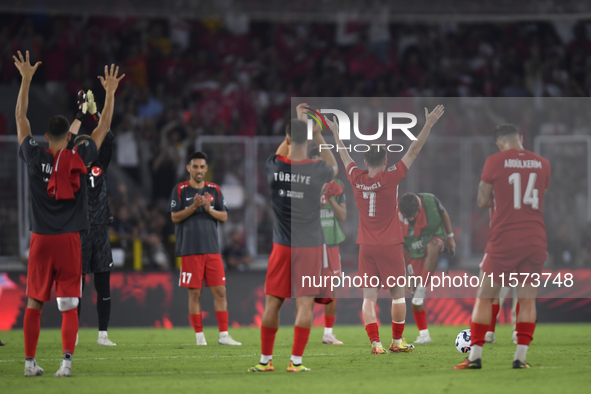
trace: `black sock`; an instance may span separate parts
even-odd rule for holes
[[[78,311],[78,318],[80,322],[81,310],[82,298],[79,298],[79,301],[77,309]],[[81,295],[84,290],[85,284],[85,274],[82,274],[82,282]]]
[[[110,283],[110,272],[104,272],[100,273],[95,273],[94,278],[95,288],[97,292],[97,306],[99,331],[107,331],[110,318],[111,306]]]

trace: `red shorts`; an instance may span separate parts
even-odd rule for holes
[[[312,247],[292,247],[274,243],[272,251],[269,259],[265,284],[265,294],[272,295],[280,298],[301,297],[313,296],[318,297],[330,297],[324,286],[317,287],[313,284],[320,284],[321,274],[328,263],[325,258],[325,245],[321,245]],[[330,282],[328,282],[328,288],[330,288]],[[317,282],[312,282],[315,278]]]
[[[340,251],[338,246],[334,246],[330,247],[327,246],[326,251],[327,249],[327,257],[328,263],[327,267],[324,267],[322,274],[326,276],[341,276],[341,262]]]
[[[504,284],[515,283],[514,281],[509,282],[509,273],[519,273],[530,274],[527,278],[527,283],[532,283],[531,274],[541,274],[543,265],[547,257],[547,252],[545,247],[541,246],[531,246],[502,251],[487,250],[480,264],[481,271],[485,272],[487,276],[492,273],[495,282],[502,283],[504,278]],[[519,284],[523,283],[524,276],[517,275],[517,279]]]
[[[184,287],[202,289],[204,280],[206,286],[210,287],[217,286],[225,286],[226,280],[223,262],[220,254],[200,254],[198,255],[189,255],[181,257],[181,268],[179,282],[179,286]]]
[[[49,302],[54,281],[56,283],[56,297],[81,297],[82,275],[82,262],[81,245],[79,232],[73,232],[54,235],[32,233],[30,245],[27,273],[27,283],[26,296],[42,302]]]
[[[405,277],[405,267],[403,249],[403,244],[378,246],[374,245],[367,245],[361,244],[359,251],[359,269],[358,274],[361,276],[368,275],[367,283],[370,283],[370,278],[373,276],[380,278],[381,283],[384,287],[388,287],[388,277],[396,278]],[[392,278],[389,283],[394,283]]]

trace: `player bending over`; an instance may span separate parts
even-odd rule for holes
[[[326,263],[324,259],[326,248],[320,215],[320,199],[324,184],[332,181],[338,170],[335,158],[328,149],[321,152],[322,161],[315,161],[307,159],[307,126],[304,121],[294,119],[286,126],[286,137],[275,154],[266,161],[267,179],[271,189],[272,205],[275,216],[273,236],[273,248],[269,259],[265,285],[266,303],[261,326],[261,352],[260,363],[250,368],[248,372],[269,372],[274,370],[272,362],[275,338],[279,325],[279,312],[286,298],[296,296],[296,315],[292,353],[287,372],[299,372],[310,371],[302,363],[302,358],[308,339],[313,320],[314,297],[327,297],[320,289],[310,286],[305,286],[302,280],[304,276],[317,277]],[[318,146],[325,143],[319,128],[315,128],[313,134],[314,140]],[[302,113],[307,104],[299,104],[298,109],[298,117],[302,119],[306,117]]]
[[[492,208],[488,242],[480,267],[481,285],[478,290],[471,321],[471,351],[469,357],[453,369],[480,369],[483,345],[485,341],[485,335],[491,322],[493,300],[498,298],[504,278],[505,283],[509,283],[509,274],[515,271],[518,275],[517,295],[520,307],[516,325],[517,337],[517,347],[514,357],[513,368],[530,368],[526,361],[526,354],[536,326],[536,310],[535,301],[541,270],[547,256],[546,234],[543,213],[543,203],[544,195],[549,186],[551,168],[548,160],[523,148],[523,138],[514,125],[504,124],[496,127],[494,135],[499,152],[488,157],[485,163],[478,191],[477,203],[480,208]],[[523,281],[524,275],[518,274],[528,274],[527,280]],[[491,281],[490,274],[494,275]]]
[[[16,107],[16,119],[18,138],[20,146],[19,157],[26,162],[31,195],[31,232],[30,251],[27,270],[27,291],[28,301],[23,323],[25,348],[25,376],[38,376],[43,374],[43,369],[34,361],[40,329],[41,310],[44,303],[49,301],[52,288],[55,282],[58,307],[62,314],[62,332],[63,360],[55,376],[71,376],[72,361],[78,328],[77,306],[81,295],[82,261],[79,231],[88,230],[86,183],[84,178],[87,173],[86,165],[94,161],[109,129],[113,113],[114,95],[119,82],[124,76],[117,77],[119,69],[112,65],[110,70],[105,65],[105,78],[98,76],[107,93],[102,117],[89,140],[71,150],[66,148],[70,139],[69,122],[61,115],[51,117],[45,138],[49,141],[49,150],[42,149],[31,136],[30,124],[27,118],[28,96],[31,80],[40,62],[31,67],[27,50],[25,60],[19,50],[18,57],[12,56],[22,77],[22,81]]]
[[[210,287],[214,298],[214,307],[219,329],[218,343],[222,345],[242,345],[233,339],[228,332],[228,317],[226,293],[226,278],[218,240],[218,223],[225,223],[228,217],[226,203],[218,184],[204,181],[208,168],[207,155],[199,150],[190,156],[186,167],[190,177],[189,181],[178,184],[172,191],[168,210],[175,225],[176,255],[181,257],[180,286],[188,288],[189,298],[189,320],[196,333],[196,345],[208,345],[203,332],[202,315],[200,301],[203,285]]]
[[[112,223],[113,218],[109,206],[107,195],[107,189],[106,174],[112,155],[114,136],[113,132],[109,130],[99,151],[97,159],[87,165],[88,173],[86,178],[88,205],[88,213],[90,229],[81,231],[82,259],[83,266],[82,287],[83,292],[85,285],[85,275],[92,273],[94,277],[94,286],[97,293],[98,335],[97,346],[116,346],[116,344],[109,340],[107,333],[111,309],[110,280],[110,273],[113,263],[108,224]],[[99,123],[101,115],[97,108],[93,93],[89,90],[86,94],[81,90],[78,95],[78,113],[70,128],[70,132],[76,136],[74,144],[79,146],[91,137],[88,135],[78,135],[85,114],[89,113],[95,122]],[[78,306],[78,313],[79,319],[81,312],[81,302]]]
[[[407,274],[417,277],[421,276],[421,281],[414,290],[411,306],[414,318],[420,334],[414,343],[423,344],[432,342],[427,325],[424,301],[429,280],[437,265],[438,259],[445,247],[447,241],[449,253],[454,254],[456,246],[449,215],[437,197],[428,193],[406,193],[400,198],[399,209],[404,239],[404,247],[405,261],[407,268]]]
[[[347,170],[347,176],[353,187],[355,199],[359,212],[359,226],[357,242],[360,246],[359,255],[359,276],[379,277],[383,286],[389,288],[392,299],[392,342],[389,349],[392,353],[411,352],[415,348],[401,338],[404,330],[406,310],[405,295],[405,288],[387,282],[388,278],[405,277],[405,268],[403,252],[403,245],[404,240],[398,214],[398,186],[422,148],[433,126],[444,112],[444,107],[439,105],[430,114],[425,107],[426,122],[423,128],[404,156],[397,164],[387,168],[387,157],[385,149],[373,145],[366,154],[364,162],[369,170],[361,170],[352,159],[339,136],[336,117],[329,124],[333,132],[340,156]],[[363,319],[372,347],[372,354],[382,354],[387,353],[380,340],[376,312],[376,305],[379,288],[363,288],[364,299],[362,310]]]
[[[331,182],[327,183],[321,198],[321,223],[327,246],[327,255],[328,265],[323,271],[323,276],[339,276],[341,273],[341,260],[339,248],[339,244],[345,240],[345,236],[338,223],[346,220],[347,215],[346,200],[342,182],[338,178],[334,178]],[[336,315],[336,291],[333,291],[331,301],[324,305],[325,323],[325,328],[322,343],[329,344],[341,345],[344,343],[338,340],[333,333],[333,328]],[[320,153],[318,148],[314,148],[309,151],[308,156],[311,160],[322,160]]]

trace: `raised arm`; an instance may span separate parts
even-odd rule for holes
[[[444,113],[444,109],[443,105],[438,105],[430,114],[425,107],[425,112],[426,120],[425,124],[423,128],[417,137],[417,140],[413,141],[405,155],[403,156],[402,160],[406,167],[409,169],[419,153],[426,141],[430,133],[433,126]]]
[[[326,117],[325,119],[327,123],[333,134],[337,148],[337,150],[344,165],[346,170],[350,164],[355,162],[350,156],[349,152],[343,143],[340,139],[339,134],[339,127],[335,116],[333,116],[333,120],[331,121]]]
[[[111,126],[114,108],[114,95],[120,81],[124,78],[125,74],[118,77],[119,67],[112,64],[110,70],[108,66],[105,66],[105,77],[99,76],[99,78],[106,92],[105,104],[103,110],[102,115],[97,126],[91,134],[91,138],[96,143],[97,149],[100,149],[101,145]]]
[[[29,93],[31,81],[33,76],[41,62],[37,62],[33,67],[30,63],[29,51],[26,51],[26,61],[23,57],[22,53],[18,51],[18,57],[13,55],[14,62],[22,77],[21,85],[17,101],[15,112],[17,131],[19,146],[26,137],[31,135],[30,124],[27,115],[29,100]]]
[[[319,148],[321,158],[329,165],[333,168],[334,172],[334,177],[336,177],[338,173],[338,165],[336,161],[335,157],[330,149],[322,149],[323,146],[326,146],[326,142],[324,138],[321,133],[321,128],[315,123],[313,130],[313,137],[316,144]]]

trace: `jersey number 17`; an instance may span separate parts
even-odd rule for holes
[[[537,177],[537,173],[530,173],[527,185],[523,199],[523,205],[531,205],[532,209],[539,210],[539,190],[534,188]],[[521,177],[520,173],[513,173],[508,177],[509,184],[512,184],[514,188],[514,209],[521,209],[522,204],[521,191]]]

